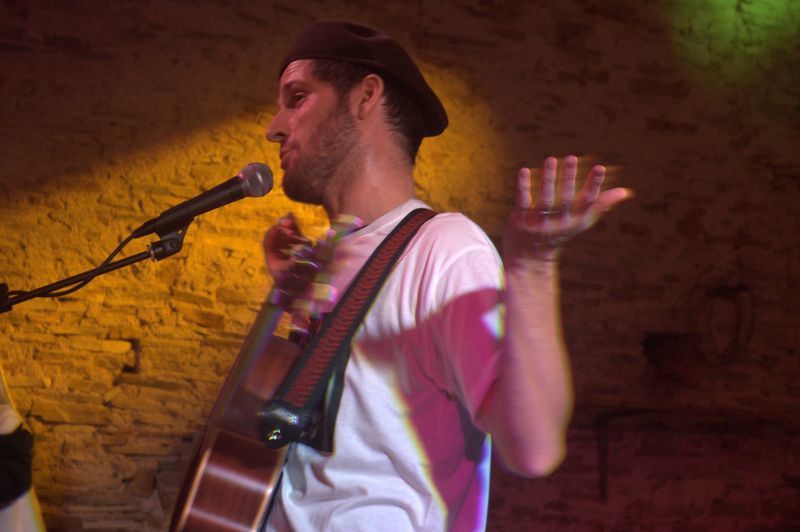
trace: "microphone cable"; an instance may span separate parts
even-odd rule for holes
[[[84,287],[102,273],[104,268],[110,264],[111,262],[134,237],[132,233],[122,241],[100,265],[79,275],[88,275],[90,276],[80,281],[74,281],[75,286],[59,290],[55,288],[37,295],[33,298],[40,297],[52,298],[66,296]],[[27,295],[32,292],[21,290],[8,290],[5,295],[8,297],[19,297]]]

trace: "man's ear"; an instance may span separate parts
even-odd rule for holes
[[[382,78],[375,74],[369,74],[359,83],[358,90],[353,93],[357,95],[356,99],[353,103],[357,106],[356,111],[357,118],[362,119],[374,112],[380,112],[381,104],[385,86]]]

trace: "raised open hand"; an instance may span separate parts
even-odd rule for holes
[[[598,165],[592,167],[581,190],[576,194],[575,190],[578,159],[574,156],[568,156],[563,159],[559,176],[557,158],[549,157],[544,161],[534,202],[532,195],[531,171],[527,168],[522,168],[519,173],[516,206],[505,227],[503,242],[505,263],[522,260],[552,261],[556,259],[564,242],[592,226],[603,214],[619,203],[633,196],[633,190],[619,187],[600,192],[605,175],[605,167]]]

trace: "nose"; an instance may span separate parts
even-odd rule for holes
[[[280,110],[275,115],[267,126],[265,135],[268,141],[282,143],[286,138],[286,122],[284,118],[284,114],[282,110]]]

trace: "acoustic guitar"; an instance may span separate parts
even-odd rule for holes
[[[266,446],[259,432],[259,412],[278,389],[301,350],[300,345],[274,335],[278,322],[295,295],[300,294],[321,266],[309,246],[302,246],[297,249],[289,274],[280,276],[253,324],[224,384],[201,436],[181,487],[170,527],[171,531],[201,532],[254,531],[259,530],[269,511],[270,502],[278,483],[285,456],[285,449],[272,449]]]
[[[254,323],[217,400],[181,490],[171,526],[172,531],[217,532],[258,530],[266,519],[284,460],[284,451],[271,449],[267,443],[280,445],[285,439],[280,430],[262,427],[260,414],[269,399],[275,396],[300,352],[299,346],[273,335],[284,308],[302,293],[321,268],[321,263],[332,260],[334,243],[347,232],[331,229],[330,237],[313,248],[302,244],[294,247],[294,260],[285,268],[277,269],[276,287]],[[389,271],[419,227],[436,213],[427,209],[415,209],[396,226],[371,255],[326,321],[318,334],[309,346],[313,354],[322,353],[310,363],[300,367],[316,374],[307,382],[321,383],[320,376],[337,364],[339,349],[348,346],[354,332]],[[326,420],[336,409],[337,400],[334,392],[326,395],[319,417]],[[312,437],[321,436],[324,447],[330,443],[331,432],[324,429],[324,422],[322,430],[308,435]],[[354,229],[359,226],[354,220],[335,222],[336,226]],[[311,301],[318,302],[327,300],[323,290]],[[329,365],[321,371],[317,362],[325,359]]]

